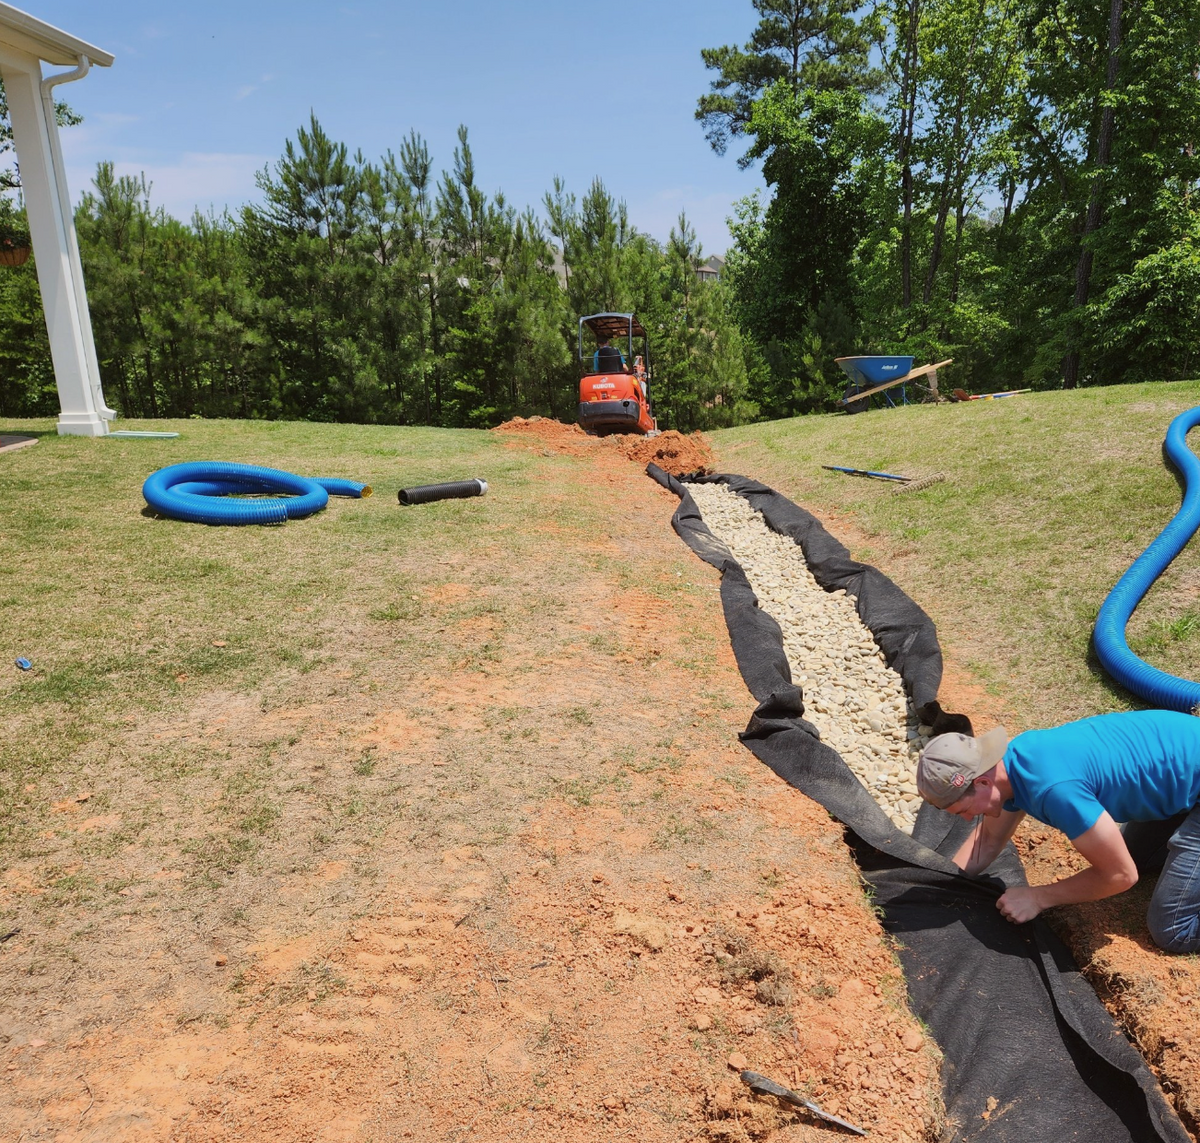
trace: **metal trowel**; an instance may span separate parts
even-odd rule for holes
[[[820,1119],[843,1128],[860,1136],[866,1136],[866,1131],[834,1115],[825,1112],[816,1104],[798,1095],[793,1091],[754,1071],[747,1070],[740,1073],[740,1078],[754,1093],[772,1096],[789,1104],[806,1110]]]

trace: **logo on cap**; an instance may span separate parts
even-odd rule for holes
[[[960,788],[966,785],[966,780],[962,773],[955,773],[951,779],[951,785],[957,788]]]

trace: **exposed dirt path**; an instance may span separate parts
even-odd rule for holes
[[[440,640],[463,649],[457,668],[441,675],[421,671],[418,647],[367,646],[376,671],[369,687],[336,659],[307,676],[305,701],[277,708],[262,695],[207,694],[171,726],[131,725],[123,749],[130,765],[127,794],[163,736],[219,753],[277,741],[298,790],[282,816],[291,829],[333,813],[319,795],[326,775],[362,774],[364,795],[392,807],[380,831],[333,848],[327,858],[231,868],[219,893],[170,863],[117,892],[125,907],[96,921],[66,893],[59,905],[60,954],[52,962],[26,953],[21,933],[5,949],[1,1117],[7,1139],[36,1140],[310,1141],[698,1139],[828,1140],[830,1130],[746,1094],[734,1070],[745,1065],[796,1088],[888,1143],[912,1143],[938,1132],[937,1057],[904,1004],[904,984],[836,826],[824,810],[768,772],[736,741],[752,706],[732,658],[713,571],[690,555],[668,527],[676,502],[625,456],[632,442],[569,440],[547,421],[539,431],[509,433],[513,446],[583,457],[564,485],[561,464],[548,468],[540,496],[588,500],[585,523],[548,525],[537,558],[520,564],[464,541],[445,585],[417,601],[422,610],[453,616],[464,601],[527,600],[514,614],[482,606],[442,627]],[[677,472],[709,462],[700,440],[637,441]],[[33,853],[4,879],[6,903],[46,892]],[[58,810],[67,828],[102,831],[83,789]],[[113,844],[103,872],[117,884],[139,856]],[[562,585],[564,552],[588,570]],[[346,632],[346,657],[362,652],[363,632]],[[553,579],[560,602],[548,609],[538,588]],[[286,858],[289,828],[273,843]]]
[[[711,447],[701,434],[686,435],[670,429],[653,437],[619,434],[602,437],[589,436],[578,424],[568,424],[536,416],[528,419],[518,418],[500,425],[495,431],[505,436],[521,438],[541,446],[543,451],[588,458],[602,465],[609,465],[616,456],[632,461],[642,469],[651,461],[673,475],[681,475],[708,470],[713,460]]]

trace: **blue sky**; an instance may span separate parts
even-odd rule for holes
[[[734,153],[714,156],[692,114],[711,77],[700,60],[700,48],[747,41],[755,20],[749,0],[609,0],[608,4],[435,2],[321,4],[300,0],[208,0],[191,4],[117,0],[45,0],[29,12],[116,55],[116,62],[58,91],[86,120],[61,134],[73,198],[89,186],[97,161],[111,159],[120,173],[144,173],[153,184],[152,201],[186,220],[194,207],[223,209],[258,199],[253,175],[278,156],[312,109],[331,136],[375,160],[415,127],[426,138],[439,169],[450,166],[458,123],[467,124],[480,182],[490,193],[500,189],[515,206],[538,205],[557,173],[579,197],[598,173],[614,196],[626,200],[633,225],[664,241],[680,210],[686,209],[707,253],[723,253],[729,242],[725,221],[735,200],[763,185],[757,171],[738,171]]]

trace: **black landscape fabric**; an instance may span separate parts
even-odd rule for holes
[[[970,729],[968,720],[942,711],[936,700],[943,666],[933,621],[879,570],[853,560],[816,518],[765,485],[737,475],[700,476],[678,480],[652,464],[646,472],[682,499],[671,523],[690,548],[720,571],[722,604],[739,670],[758,704],[741,739],[774,772],[821,804],[847,827],[856,858],[883,912],[885,928],[897,939],[913,1012],[928,1025],[944,1054],[943,1083],[948,1122],[942,1142],[985,1143],[1150,1143],[1155,1140],[1183,1143],[1190,1139],[1137,1050],[1127,1041],[1043,919],[1015,927],[1002,917],[994,904],[1007,885],[1025,883],[1023,870],[1011,844],[985,878],[969,879],[950,860],[970,826],[930,805],[922,806],[912,838],[897,830],[837,752],[823,743],[805,716],[802,691],[792,683],[778,624],[761,608],[740,565],[706,526],[685,485],[692,481],[723,483],[760,511],[771,528],[797,541],[817,582],[828,591],[843,588],[856,598],[860,617],[905,685],[918,711],[936,730]]]

